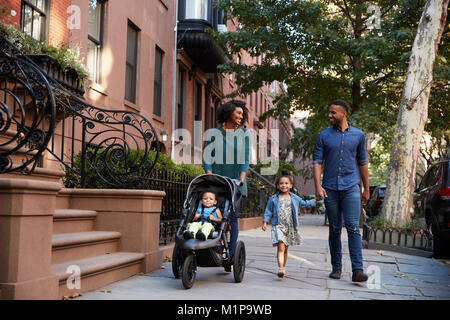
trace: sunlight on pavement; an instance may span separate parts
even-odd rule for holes
[[[308,260],[294,255],[289,253],[288,256],[289,257],[290,257],[297,260],[302,261],[302,262],[312,266],[315,266],[315,264]]]

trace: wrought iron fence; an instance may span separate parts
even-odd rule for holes
[[[0,173],[18,171],[25,174],[33,171],[40,161],[41,157],[53,134],[55,129],[56,105],[53,90],[50,83],[40,69],[22,56],[20,52],[13,46],[0,34]]]
[[[240,211],[239,216],[241,218],[255,217],[260,216],[264,214],[265,207],[270,194],[266,187],[259,185],[252,185],[249,183],[248,187],[248,196],[242,199]],[[251,181],[249,178],[250,183]]]
[[[147,181],[158,159],[159,149],[158,137],[151,123],[143,116],[133,112],[121,110],[106,110],[90,105],[67,87],[67,73],[54,69],[55,65],[48,66],[50,60],[40,59],[45,65],[39,66],[0,33],[0,173],[16,172],[31,173],[42,159],[44,151],[51,155],[50,159],[60,163],[80,177],[80,187],[85,187],[91,179],[100,179],[106,184],[115,188],[147,188]],[[79,167],[75,167],[76,156],[81,149],[81,155]]]
[[[170,172],[163,170],[154,170],[149,178],[149,184],[151,189],[156,190],[161,190],[167,192],[162,202],[162,209],[160,217],[160,245],[166,245],[174,241],[177,230],[177,228],[181,218],[183,205],[189,184],[195,176],[193,176],[175,172]]]

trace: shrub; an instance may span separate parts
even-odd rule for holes
[[[86,151],[86,161],[92,165],[85,163],[85,174],[91,178],[86,180],[86,188],[106,189],[118,188],[118,186],[111,185],[98,176],[96,170],[104,177],[109,180],[118,178],[112,176],[109,167],[114,167],[114,171],[118,176],[122,175],[126,176],[127,181],[131,181],[128,186],[120,186],[120,188],[135,189],[143,187],[133,182],[133,177],[137,177],[139,173],[133,172],[126,174],[130,168],[139,168],[143,162],[147,161],[149,165],[153,163],[156,155],[156,151],[150,151],[147,158],[144,158],[145,150],[130,150],[126,157],[115,157],[114,154],[118,149],[112,150],[88,148]],[[174,181],[181,181],[182,175],[186,175],[194,177],[205,173],[203,168],[194,165],[182,164],[177,164],[169,157],[160,153],[151,178],[157,170],[166,171]],[[65,175],[63,181],[66,188],[76,188],[81,186],[81,178],[70,169],[65,168]],[[74,169],[81,173],[81,151],[74,157]]]
[[[399,226],[393,224],[391,221],[379,216],[373,218],[368,221],[370,225],[381,228],[392,229],[409,232],[410,231],[416,231],[421,229],[421,225],[419,221],[420,220],[415,219],[411,221],[407,222],[403,225]]]

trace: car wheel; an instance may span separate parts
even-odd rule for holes
[[[429,228],[429,232],[431,232],[432,238],[433,259],[434,258],[443,258],[444,256],[444,247],[445,243],[442,240],[437,226],[437,222],[436,219],[433,215],[431,219],[432,220],[430,225]]]

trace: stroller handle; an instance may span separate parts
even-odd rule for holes
[[[239,187],[243,185],[244,184],[243,180],[239,179],[234,179],[232,180],[234,184],[235,184]]]

